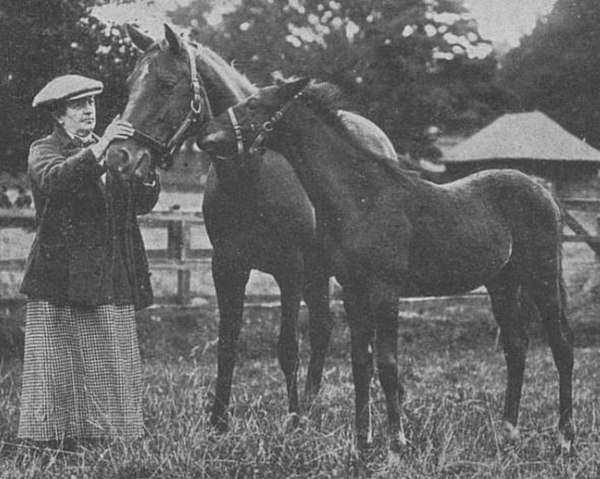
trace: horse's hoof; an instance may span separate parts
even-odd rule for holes
[[[501,429],[502,440],[504,444],[514,445],[520,441],[520,434],[518,428],[509,422],[507,421],[503,421]]]
[[[212,417],[210,422],[211,424],[212,429],[218,434],[223,434],[227,432],[229,427],[227,419],[226,419],[222,417]]]
[[[559,431],[558,438],[559,454],[571,458],[577,458],[577,451],[575,446],[574,435],[571,430],[571,435],[567,432]]]
[[[390,439],[390,451],[393,453],[398,454],[405,450],[407,445],[407,440],[403,432],[399,430],[399,432],[393,435]]]
[[[284,422],[284,430],[286,431],[293,432],[299,430],[301,426],[300,417],[298,413],[290,413]]]
[[[399,451],[394,451],[390,449],[388,452],[386,462],[386,467],[391,470],[397,469],[402,463],[402,455]]]
[[[372,451],[373,447],[373,443],[372,438],[368,437],[358,436],[357,439],[356,444],[359,454],[363,455],[367,454],[367,455]]]

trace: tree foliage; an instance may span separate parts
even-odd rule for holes
[[[90,0],[2,0],[0,8],[0,170],[15,172],[25,170],[29,144],[48,132],[49,122],[43,111],[36,111],[31,106],[32,98],[48,81],[57,76],[70,73],[75,73],[99,79],[105,83],[105,91],[99,99],[98,118],[99,126],[105,125],[123,106],[127,92],[123,81],[133,65],[134,52],[119,29],[102,24],[89,14],[94,2]]]
[[[401,152],[409,152],[418,157],[427,156],[428,131],[432,125],[442,129],[473,128],[481,126],[495,116],[504,103],[505,97],[495,83],[496,61],[492,54],[478,59],[476,54],[487,46],[478,33],[476,23],[467,16],[461,0],[344,0],[334,1],[312,0],[244,0],[215,27],[208,25],[206,21],[207,0],[198,0],[173,15],[174,20],[195,27],[193,35],[199,41],[212,47],[259,84],[271,84],[273,72],[284,76],[304,75],[336,83],[346,93],[355,109],[380,125]]]
[[[537,109],[546,113],[571,132],[586,140],[596,148],[600,148],[600,97],[597,92],[600,81],[600,2],[593,0],[558,0],[550,14],[540,22],[529,36],[522,39],[520,46],[508,53],[504,61],[500,76],[503,83],[507,88],[511,89],[519,100],[519,108],[523,110]]]

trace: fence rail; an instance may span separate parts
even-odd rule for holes
[[[191,248],[192,227],[204,225],[204,218],[200,212],[155,211],[150,214],[138,217],[139,223],[142,228],[167,228],[167,243],[166,248],[158,249],[148,249],[147,252],[151,270],[161,270],[176,271],[178,280],[177,291],[177,301],[182,304],[188,303],[191,295],[191,273],[195,270],[205,267],[212,256],[212,248]],[[565,224],[572,232],[571,234],[563,233],[563,242],[585,242],[600,258],[600,222],[597,223],[593,232],[589,231],[589,226],[582,225],[570,212],[575,211],[600,214],[600,199],[584,199],[574,198],[561,201],[565,214]],[[0,209],[0,228],[21,228],[33,230],[36,222],[33,210],[29,209]],[[25,264],[26,258],[8,259],[0,258],[0,271],[23,271]]]
[[[146,249],[151,270],[165,270],[177,272],[177,301],[182,304],[189,303],[191,290],[190,284],[192,271],[203,268],[212,257],[212,248],[191,248],[191,231],[192,227],[205,225],[202,214],[198,212],[190,212],[156,211],[137,218],[141,228],[167,228],[167,241],[166,248],[156,249]],[[0,209],[0,228],[21,228],[31,230],[35,229],[36,221],[34,211],[30,209]],[[25,266],[26,258],[16,258],[8,259],[0,258],[0,271],[22,271]]]

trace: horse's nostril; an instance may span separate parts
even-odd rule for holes
[[[120,158],[119,158],[121,163],[124,164],[126,164],[127,163],[129,158],[129,154],[127,150],[123,148],[121,148],[118,153],[119,153]]]
[[[139,154],[136,166],[133,174],[140,179],[146,180],[150,171],[151,165],[151,159],[150,154],[146,151],[144,151]]]

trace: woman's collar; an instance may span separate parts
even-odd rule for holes
[[[79,146],[85,147],[95,143],[100,139],[93,131],[85,137],[80,136],[75,133],[67,131],[64,127],[60,126],[59,125],[59,129],[74,143]]]

